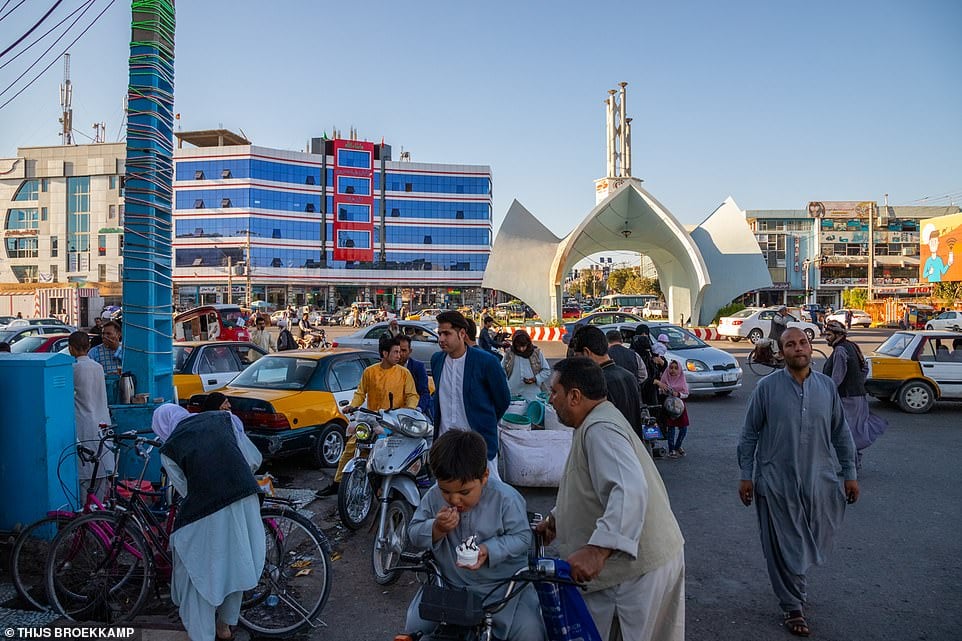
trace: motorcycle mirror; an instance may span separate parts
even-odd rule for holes
[[[349,401],[345,399],[346,400],[342,400],[338,403],[340,407],[345,407],[349,405]]]

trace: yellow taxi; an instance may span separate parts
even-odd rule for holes
[[[317,351],[293,350],[266,355],[258,359],[225,387],[218,390],[229,398],[232,412],[240,418],[249,437],[264,455],[269,457],[298,452],[307,452],[316,464],[323,467],[336,467],[345,444],[345,431],[348,421],[339,409],[349,403],[365,368],[380,361],[377,353],[359,350]],[[190,397],[189,410],[198,411],[207,394],[198,394]]]
[[[891,336],[868,357],[869,371],[865,386],[868,393],[882,400],[895,402],[906,413],[927,413],[938,400],[962,399],[962,332],[927,330],[923,331],[898,331]]]
[[[177,395],[182,405],[186,405],[189,398],[195,394],[216,390],[226,385],[250,364],[265,353],[252,343],[237,341],[189,341],[173,343],[173,382]]]
[[[407,317],[403,320],[420,321],[434,321],[438,314],[446,310],[438,308],[426,308],[407,315]]]

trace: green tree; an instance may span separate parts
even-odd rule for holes
[[[933,297],[943,300],[949,303],[953,303],[958,300],[962,299],[962,280],[955,282],[944,282],[936,283],[933,288]]]
[[[619,268],[611,271],[608,277],[607,284],[608,291],[626,294],[635,292],[628,291],[628,286],[636,276],[634,270],[627,268]]]
[[[868,293],[867,289],[859,288],[854,289],[847,289],[842,292],[842,300],[844,307],[852,309],[863,309],[868,301]]]

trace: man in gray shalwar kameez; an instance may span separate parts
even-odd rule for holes
[[[89,449],[97,451],[102,434],[100,428],[102,424],[112,424],[107,401],[104,370],[100,364],[88,357],[90,347],[87,333],[79,331],[71,334],[68,340],[69,353],[77,359],[73,366],[74,380],[74,404],[77,441]],[[112,451],[106,449],[102,452],[97,479],[93,481],[92,491],[102,500],[108,485],[103,480],[113,474],[115,467],[115,458]],[[85,503],[88,491],[91,487],[91,475],[95,464],[82,461],[78,458],[79,501],[81,505]]]
[[[741,479],[739,495],[746,507],[755,500],[762,544],[771,582],[784,614],[786,627],[794,635],[807,637],[810,631],[801,610],[806,598],[806,573],[811,566],[823,563],[830,550],[834,533],[842,521],[846,502],[854,503],[859,495],[855,464],[855,447],[844,416],[841,402],[832,379],[810,369],[812,347],[805,334],[796,328],[789,328],[782,334],[780,347],[787,367],[761,380],[752,396],[738,450]]]

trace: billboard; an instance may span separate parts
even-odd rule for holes
[[[955,257],[955,245],[962,237],[962,213],[928,219],[920,221],[920,282],[936,283],[947,281],[962,281],[962,265]]]
[[[336,138],[333,142],[334,154],[333,176],[334,180],[333,260],[372,262],[374,254],[374,143]]]
[[[868,218],[872,215],[875,203],[871,201],[810,201],[808,204],[808,211],[810,216],[814,218],[842,218],[849,219]]]

